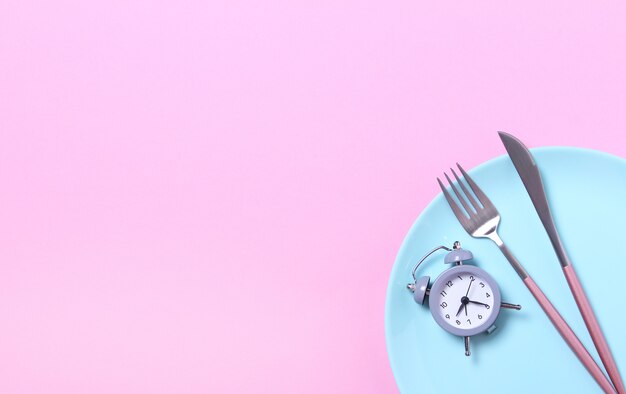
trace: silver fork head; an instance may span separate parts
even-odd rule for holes
[[[462,208],[458,205],[439,178],[437,180],[447,201],[455,215],[464,229],[473,237],[484,237],[491,238],[496,235],[498,225],[500,221],[500,217],[499,213],[493,204],[485,194],[457,162],[457,165],[463,177],[476,197],[475,199],[453,169],[450,169],[458,184],[460,192],[448,175],[444,173],[448,183],[462,206]],[[477,203],[476,198],[480,204]]]

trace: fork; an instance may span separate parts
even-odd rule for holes
[[[473,238],[489,238],[496,244],[539,304],[559,333],[596,381],[601,387],[605,393],[617,393],[610,382],[579,339],[547,297],[504,243],[498,233],[498,225],[501,219],[499,212],[490,200],[459,164],[457,163],[458,169],[476,197],[475,199],[454,170],[450,169],[461,191],[457,189],[448,174],[444,174],[447,181],[463,208],[458,205],[439,178],[437,180],[448,203],[461,225]],[[480,201],[480,206],[476,200]]]

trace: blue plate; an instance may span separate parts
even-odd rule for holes
[[[411,228],[400,249],[391,274],[387,294],[385,319],[387,348],[394,375],[401,393],[598,393],[602,391],[558,334],[517,275],[491,240],[472,238],[463,230],[440,193],[422,213]],[[590,300],[624,378],[626,370],[626,270],[624,228],[626,221],[626,160],[600,152],[574,148],[549,147],[531,150],[541,172],[555,221],[569,255]],[[420,257],[437,245],[449,246],[456,240],[474,253],[474,264],[488,271],[500,285],[503,301],[523,305],[521,311],[503,309],[496,323],[498,328],[493,334],[473,336],[471,357],[464,356],[463,340],[442,330],[433,319],[427,306],[416,304],[406,286],[411,280],[411,269]],[[505,242],[568,322],[598,363],[602,365],[584,325],[554,252],[526,191],[508,156],[501,156],[477,167],[469,173],[497,207],[502,217],[500,233]],[[443,263],[444,252],[428,258],[417,272],[418,276],[429,275],[433,281],[446,267]],[[438,189],[437,184],[433,173],[432,191]]]

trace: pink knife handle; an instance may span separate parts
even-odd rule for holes
[[[525,284],[534,297],[538,302],[548,317],[559,333],[586,368],[601,387],[605,393],[616,393],[610,382],[596,363],[593,358],[563,318],[530,276],[523,279]]]
[[[617,365],[614,359],[587,297],[577,276],[575,271],[570,264],[562,268],[572,293],[575,299],[591,337],[602,361],[613,383],[619,394],[626,393]]]

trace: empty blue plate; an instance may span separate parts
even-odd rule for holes
[[[402,393],[583,393],[599,393],[603,392],[560,336],[494,243],[487,239],[472,239],[459,224],[440,193],[422,213],[409,231],[398,253],[388,285],[385,320],[387,348],[394,376]],[[551,147],[532,150],[542,176],[555,221],[567,251],[590,300],[624,378],[626,370],[626,256],[623,252],[626,220],[626,160],[600,152],[574,148]],[[417,305],[405,285],[412,281],[411,272],[414,265],[426,252],[439,245],[450,246],[457,240],[474,254],[473,264],[485,269],[499,284],[503,301],[522,305],[522,311],[503,309],[496,323],[497,331],[472,337],[472,356],[464,355],[463,339],[442,330],[432,318],[427,304]],[[599,364],[602,365],[571,294],[555,254],[527,193],[508,156],[500,156],[468,172],[496,206],[501,215],[500,236],[561,313]],[[430,256],[418,270],[417,276],[429,275],[432,281],[449,266],[443,263],[444,251]],[[433,173],[432,191],[438,190],[438,186]]]

